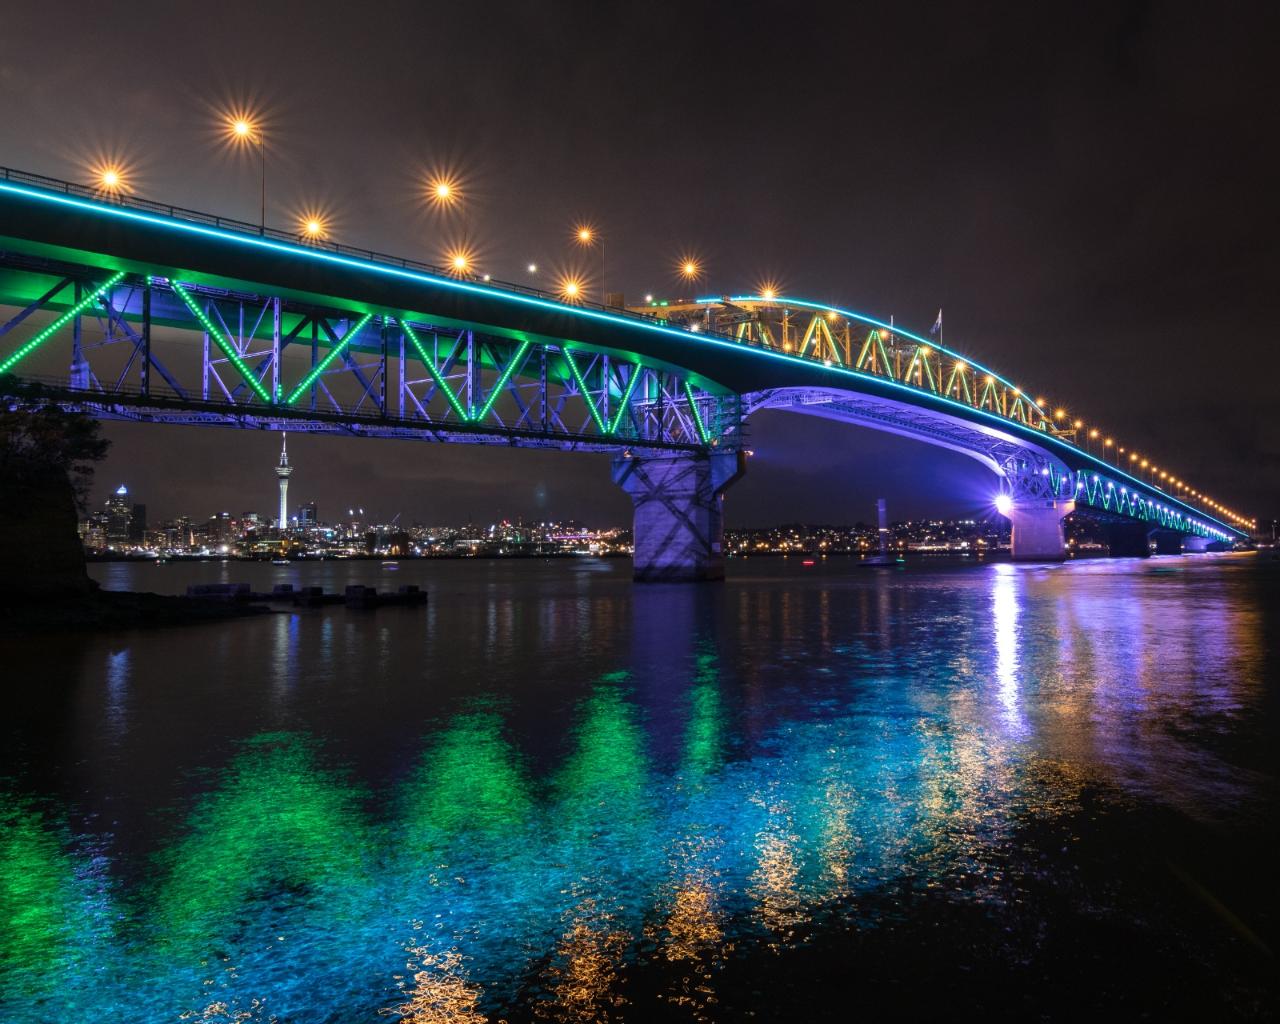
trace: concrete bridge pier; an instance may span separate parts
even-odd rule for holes
[[[1012,525],[1011,554],[1014,561],[1062,561],[1067,556],[1063,523],[1064,518],[1074,510],[1074,501],[1046,500],[1014,502],[1005,513]]]
[[[1150,528],[1143,522],[1115,522],[1108,525],[1106,529],[1109,553],[1110,557],[1132,557],[1145,558],[1150,556]]]
[[[1152,532],[1152,536],[1155,542],[1155,554],[1160,555],[1178,555],[1182,554],[1183,535],[1176,531],[1159,529]]]
[[[611,476],[633,499],[634,580],[645,582],[690,582],[724,579],[723,525],[722,508],[723,492],[742,475],[746,464],[742,452],[719,452],[708,454],[639,454],[614,458]]]
[[[1211,538],[1193,535],[1187,535],[1182,538],[1183,550],[1188,553],[1202,553],[1210,550],[1210,546],[1213,542]]]

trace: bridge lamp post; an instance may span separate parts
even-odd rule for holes
[[[251,145],[256,142],[258,148],[260,163],[260,234],[265,234],[265,135],[260,126],[247,116],[239,115],[231,118],[228,122],[228,131],[233,142],[240,145]]]
[[[582,300],[584,289],[581,283],[575,278],[568,277],[561,280],[559,286],[560,296],[566,301],[570,303],[577,303]]]
[[[600,297],[601,305],[607,305],[607,284],[605,258],[605,250],[603,238],[597,230],[588,224],[579,224],[575,230],[575,238],[578,244],[584,248],[596,247],[599,254],[600,276]]]
[[[452,275],[459,278],[468,276],[474,259],[468,251],[459,249],[447,254],[448,269]]]
[[[679,267],[680,275],[694,290],[693,299],[697,298],[696,291],[702,275],[702,267],[697,259],[690,257],[682,257]]]
[[[305,242],[314,243],[324,240],[328,233],[328,226],[326,218],[319,213],[304,213],[298,220],[297,225],[300,238]]]
[[[98,190],[105,195],[114,197],[128,189],[127,172],[117,164],[108,163],[99,165],[92,170]]]

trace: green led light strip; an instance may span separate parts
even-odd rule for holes
[[[591,416],[602,434],[609,433],[595,403],[588,392],[586,384],[568,348],[562,350],[573,377],[587,406]]]
[[[401,322],[401,325],[439,389],[443,392],[452,407],[463,422],[470,420],[469,415],[454,392],[436,367],[434,360],[430,358],[423,345],[414,331],[407,323]]]
[[[528,340],[522,342],[516,353],[493,386],[485,403],[474,419],[479,422],[484,419],[491,409],[503,388],[522,361],[531,344]]]
[[[342,338],[318,364],[314,366],[298,385],[294,389],[286,400],[286,404],[293,404],[331,363],[348,347],[350,343],[372,318],[373,313],[367,313],[357,324],[346,332]]]
[[[638,365],[634,367],[620,401],[619,407],[609,427],[608,433],[612,435],[617,433],[635,387],[642,373],[642,368]]]
[[[7,372],[22,359],[42,344],[55,333],[96,301],[126,275],[120,271],[110,278],[107,282],[77,303],[68,311],[38,333],[18,349],[0,364],[0,373]]]
[[[691,387],[689,382],[685,380],[684,387],[697,428],[703,444],[709,444],[709,435],[705,426]]]
[[[257,395],[269,405],[273,398],[239,355],[230,339],[220,332],[182,284],[175,280],[170,282],[173,289],[235,367]]]

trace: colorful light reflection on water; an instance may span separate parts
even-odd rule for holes
[[[778,563],[746,566],[722,589],[632,587],[618,566],[413,566],[433,592],[428,612],[308,612],[219,627],[73,641],[55,653],[12,642],[8,662],[42,686],[20,705],[4,780],[0,873],[0,1015],[6,1020],[91,1019],[277,1021],[554,1019],[647,1019],[624,982],[636,962],[667,964],[661,1000],[695,1020],[715,1020],[722,965],[750,951],[799,948],[827,930],[876,930],[896,890],[936,889],[954,900],[998,906],[1019,897],[1006,881],[1027,823],[1072,814],[1086,785],[1204,818],[1251,814],[1261,791],[1213,738],[1243,727],[1260,703],[1268,671],[1259,564],[1242,558],[1155,563],[1101,562],[1038,570],[1007,565],[871,574],[836,566],[793,580]]]

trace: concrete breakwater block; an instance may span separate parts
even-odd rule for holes
[[[212,598],[228,600],[248,601],[252,596],[249,585],[245,583],[205,583],[188,585],[186,592],[187,597]]]
[[[345,590],[344,598],[347,607],[370,608],[391,605],[414,605],[426,603],[428,594],[415,585],[400,586],[395,593],[379,593],[376,588],[360,585],[348,585]]]

